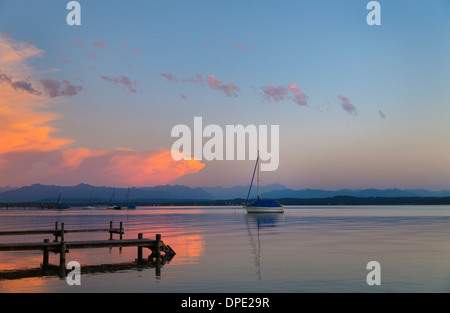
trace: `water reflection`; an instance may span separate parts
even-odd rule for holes
[[[89,274],[112,273],[134,270],[141,271],[145,269],[155,269],[155,275],[158,279],[161,275],[161,269],[164,265],[169,264],[173,257],[173,255],[165,255],[158,257],[150,255],[147,261],[145,260],[115,264],[87,265],[80,266],[81,274]],[[50,265],[44,269],[43,267],[18,270],[0,271],[0,281],[7,280],[16,280],[43,277],[48,277],[57,276],[63,279],[71,270],[67,270],[62,274],[60,266]],[[23,282],[27,283],[29,282],[25,281]]]
[[[260,258],[261,260],[261,246],[262,248],[261,233],[264,228],[269,229],[274,228],[279,226],[284,219],[284,214],[276,213],[255,213],[251,214],[245,214],[245,220],[249,237],[253,252],[254,258],[254,263],[257,270],[256,274],[259,281],[262,279]]]

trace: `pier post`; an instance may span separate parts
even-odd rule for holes
[[[61,236],[61,242],[64,242],[65,241],[64,236],[64,223],[61,223],[61,233],[60,238]]]
[[[65,269],[66,263],[66,243],[63,241],[62,240],[60,247],[60,277],[65,277],[65,273],[66,267]]]
[[[109,232],[110,236],[109,240],[112,240],[113,238],[113,234],[112,230],[113,226],[113,222],[111,220],[110,222],[110,231]]]
[[[138,246],[138,252],[137,259],[139,262],[142,261],[143,251],[143,247],[139,246]],[[138,239],[143,239],[143,234],[141,233],[138,234]]]
[[[55,232],[54,236],[55,236],[54,242],[58,242],[58,233],[57,235],[58,227],[58,222],[55,222]]]
[[[123,231],[122,222],[120,222],[120,226],[119,230],[120,236],[120,240],[124,239],[123,238],[122,229]]]
[[[47,248],[46,246],[43,250],[43,269],[47,269],[48,268],[49,260],[49,253]],[[49,243],[49,239],[45,239],[44,242],[45,243]]]
[[[161,254],[161,236],[162,235],[158,234],[156,236],[156,255],[158,258]]]

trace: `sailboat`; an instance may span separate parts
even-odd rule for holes
[[[87,210],[98,209],[98,207],[94,206],[92,206],[90,205],[91,203],[94,190],[93,188],[91,194],[89,202],[89,204],[88,206],[82,208],[83,210]]]
[[[111,204],[109,207],[108,205],[108,209],[111,210],[120,210],[120,206],[116,205],[112,205],[113,201],[114,201],[115,193],[115,189],[114,187],[112,197],[110,202]]]
[[[62,211],[66,210],[70,210],[71,208],[70,206],[63,204],[62,203],[62,193],[61,191],[56,205],[56,210]]]
[[[261,199],[260,196],[259,186],[260,180],[260,163],[259,150],[258,155],[250,186],[246,201],[244,207],[248,213],[284,213],[284,207],[278,201],[270,199]],[[257,200],[249,205],[248,200],[250,194],[256,172],[257,174]]]
[[[129,199],[130,189],[128,186],[128,189],[125,202],[125,206],[122,206],[121,205],[120,210],[132,210],[136,209],[136,206],[133,204],[129,204]]]

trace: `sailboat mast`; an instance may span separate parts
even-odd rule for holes
[[[257,198],[259,201],[259,197],[260,193],[259,190],[260,174],[260,165],[259,150],[258,151],[257,166],[258,166],[257,173]]]

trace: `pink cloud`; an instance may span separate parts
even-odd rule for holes
[[[63,79],[62,80],[64,87],[62,86],[60,82],[54,79],[41,79],[40,82],[44,90],[44,92],[48,97],[52,98],[62,96],[66,96],[70,97],[76,95],[82,90],[84,89],[80,86],[76,86],[72,85],[68,80]]]
[[[220,79],[216,79],[214,75],[207,75],[206,81],[211,89],[223,91],[228,97],[238,97],[237,93],[240,91],[239,87],[235,86],[231,80],[229,80],[227,85],[222,85],[222,83]]]
[[[264,100],[272,101],[270,100],[272,100],[276,102],[283,100],[287,95],[288,94],[288,90],[286,87],[282,86],[275,87],[273,86],[270,86],[266,87],[260,87],[263,92],[263,96]]]
[[[351,103],[349,98],[342,95],[339,95],[338,97],[341,101],[341,105],[344,110],[345,111],[350,114],[356,116],[356,107],[352,104]]]
[[[91,60],[96,60],[97,58],[97,56],[95,52],[89,52],[88,55],[88,59]]]
[[[288,87],[290,91],[294,96],[294,102],[298,104],[298,105],[305,106],[307,105],[307,98],[308,98],[305,94],[301,92],[300,88],[294,83],[293,84],[289,84]]]
[[[170,83],[171,82],[177,82],[178,80],[177,78],[170,73],[162,73],[161,72],[160,77],[164,77],[166,80],[166,81]]]
[[[94,47],[98,47],[104,50],[108,50],[107,44],[103,41],[99,40],[99,41],[93,43],[92,46]]]
[[[43,151],[19,151],[0,154],[0,184],[8,183],[18,185],[30,184],[38,182],[45,184],[75,185],[83,182],[95,185],[102,185],[106,182],[111,185],[120,186],[133,186],[140,187],[167,184],[184,175],[195,173],[202,169],[205,165],[197,160],[188,160],[174,161],[169,150],[159,151],[137,151],[129,149],[119,149],[107,151],[98,151],[81,148],[76,149]]]
[[[70,61],[66,59],[60,58],[58,58],[61,64],[70,64]]]
[[[79,44],[81,48],[84,48],[84,44],[80,39],[76,38],[74,39],[73,40]]]
[[[199,73],[197,73],[196,76],[193,76],[188,79],[184,80],[184,82],[191,82],[195,84],[202,83],[204,82],[202,75]]]
[[[179,95],[183,100],[187,100],[187,99],[186,95],[182,94],[179,94]]]
[[[142,54],[142,52],[137,46],[134,51],[134,52],[138,54]]]
[[[8,33],[4,33],[3,36],[5,38],[11,38],[11,34]]]
[[[131,81],[127,76],[123,75],[119,76],[121,77],[114,77],[102,76],[101,79],[112,83],[116,85],[119,84],[121,85],[130,92],[137,94],[136,86],[137,88],[137,81]]]
[[[236,48],[241,51],[245,51],[245,48],[243,44],[239,43],[235,45]]]
[[[273,101],[278,102],[283,100],[286,98],[292,100],[299,105],[303,106],[307,106],[307,96],[302,92],[297,84],[293,83],[288,85],[287,87],[283,86],[276,86],[278,87],[270,86],[265,86],[261,87],[263,99],[269,101]],[[289,96],[289,91],[293,96],[293,97]]]

